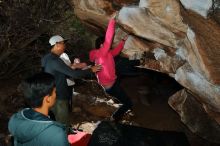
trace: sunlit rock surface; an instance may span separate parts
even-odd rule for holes
[[[186,9],[190,9],[190,10],[194,11],[204,17],[207,17],[208,13],[208,11],[212,8],[213,4],[213,0],[192,0],[194,1],[190,0],[180,0],[183,5]]]
[[[84,23],[89,27],[96,33],[99,34],[103,33],[105,28],[107,25],[108,21],[111,17],[111,16],[115,11],[120,10],[121,7],[126,5],[137,4],[138,4],[138,0],[114,0],[111,2],[107,0],[73,0],[72,2],[74,9],[75,13],[79,19],[83,20]]]
[[[200,112],[205,114],[218,123],[218,127],[220,123],[220,36],[220,2],[215,0],[197,0],[193,1],[187,0],[145,0],[135,1],[115,0],[111,1],[107,0],[93,0],[89,1],[83,0],[73,0],[74,6],[75,14],[93,31],[103,35],[109,19],[117,12],[118,12],[117,20],[119,28],[117,28],[114,41],[114,45],[118,43],[121,38],[128,32],[130,35],[122,52],[127,55],[130,59],[139,59],[143,57],[145,58],[145,63],[142,67],[168,74],[194,95],[190,98],[196,97],[196,99],[201,105],[192,104],[193,108],[201,108]],[[206,138],[212,137],[212,133],[206,132],[202,129],[204,124],[203,122],[197,121],[196,125],[189,122],[184,122],[191,130]],[[177,101],[183,97],[178,95],[172,100]],[[185,116],[189,116],[190,112],[185,112]],[[201,118],[201,114],[193,114]],[[213,137],[213,140],[217,139]],[[199,128],[196,130],[192,129]]]
[[[180,7],[179,3],[175,0],[140,0],[139,5],[139,7],[147,8],[154,16],[155,17],[161,21],[163,25],[166,25],[166,27],[172,29],[170,28],[174,29],[170,31],[179,31],[186,32],[187,27],[182,21],[182,17],[179,15],[180,11]]]
[[[168,28],[161,23],[159,19],[155,19],[154,15],[151,14],[149,10],[145,8],[135,7],[123,7],[120,11],[118,18],[119,19],[119,23],[123,25],[125,29],[134,34],[137,36],[148,39],[148,40],[155,41],[168,46],[175,47],[176,47],[178,42],[177,41],[182,38],[182,36],[174,33]]]

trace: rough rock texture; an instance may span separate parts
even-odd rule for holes
[[[74,98],[73,102],[75,105],[72,111],[75,112],[80,112],[81,109],[78,109],[81,107],[87,112],[95,116],[102,117],[107,118],[105,117],[110,117],[115,110],[116,110],[116,106],[114,106],[114,102],[110,99],[104,98],[105,99],[98,97],[92,97],[87,95],[81,94],[74,96]]]
[[[78,87],[78,90],[81,92],[73,97],[72,102],[75,105],[71,106],[73,107],[72,111],[76,113],[81,113],[82,111],[82,110],[95,116],[105,118],[110,117],[114,111],[118,108],[119,105],[114,103],[114,102],[110,97],[105,94],[103,90],[98,84],[96,81],[88,81],[81,85],[87,84],[86,85],[88,89],[88,90],[85,91],[84,86],[80,87]]]
[[[196,0],[190,1],[192,0],[180,0],[183,5],[186,9],[189,9],[205,17],[207,17],[208,13],[208,11],[212,8],[213,4],[213,1],[211,0]]]
[[[74,0],[73,3],[74,10],[76,15],[91,29],[96,33],[99,34],[103,33],[104,30],[106,26],[111,15],[112,14],[119,8],[126,4],[133,4],[138,3],[138,0],[115,0],[111,2],[107,0]]]
[[[215,21],[219,24],[220,24],[220,1],[218,0],[214,0],[214,2],[211,12],[211,14],[210,14]]]
[[[174,94],[174,95],[170,97],[168,102],[171,107],[180,115],[181,119],[181,121],[187,125],[190,129],[190,130],[211,141],[218,143],[220,143],[220,137],[219,132],[220,134],[220,129],[219,124],[206,113],[205,112],[202,106],[197,99],[199,99],[198,97],[194,96],[185,89],[184,89],[180,91]],[[208,135],[205,133],[209,133]],[[196,117],[194,116],[197,115]],[[201,124],[196,124],[199,123]]]
[[[194,95],[201,105],[200,107],[195,104],[191,104],[196,108],[203,108],[202,112],[220,124],[220,64],[219,60],[220,56],[220,25],[219,20],[220,16],[219,9],[219,1],[206,0],[206,4],[199,0],[192,1],[182,0],[151,0],[129,1],[116,0],[112,1],[106,0],[93,0],[89,1],[85,0],[78,0],[73,1],[76,15],[95,32],[103,33],[108,21],[116,11],[118,13],[117,20],[119,28],[117,28],[114,43],[115,44],[128,32],[130,35],[122,52],[132,59],[139,59],[143,57],[145,58],[145,63],[142,67],[168,74],[172,77]],[[191,129],[199,128],[193,131],[204,137],[208,138],[213,136],[211,133],[202,130],[204,123],[198,121],[193,124],[189,122],[184,122]],[[195,113],[193,116],[198,116],[198,118],[203,118]],[[213,129],[212,123],[207,123]],[[186,115],[191,113],[185,112]],[[178,101],[178,98],[173,99]],[[216,141],[214,137],[213,140]]]

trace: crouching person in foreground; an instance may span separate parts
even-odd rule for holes
[[[50,109],[55,103],[56,99],[56,95],[55,80],[53,76],[47,73],[38,73],[33,76],[26,79],[22,84],[22,88],[24,96],[28,103],[31,108],[26,108],[15,114],[11,117],[8,126],[10,132],[14,138],[14,145],[17,146],[69,146],[67,138],[66,130],[65,126],[57,122],[51,120],[48,114]]]

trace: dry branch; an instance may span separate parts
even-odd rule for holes
[[[62,22],[69,17],[66,13],[67,9],[71,9],[69,5],[66,1],[60,0],[21,0],[3,0],[0,4],[0,69],[0,79],[9,78],[16,75],[28,70],[34,70],[39,67],[39,61],[41,54],[37,51],[33,49],[37,46],[41,50],[44,45],[40,45],[43,43],[38,39],[44,34],[48,34],[53,27]]]

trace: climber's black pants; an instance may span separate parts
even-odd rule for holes
[[[116,73],[119,79],[122,76],[135,76],[140,75],[140,71],[139,73],[138,70],[135,66],[136,66],[140,65],[140,61],[138,60],[130,60],[127,58],[118,56],[114,58],[115,62]]]
[[[115,120],[116,121],[120,120],[127,111],[132,108],[133,105],[131,100],[130,99],[121,87],[120,84],[118,80],[116,80],[116,81],[112,87],[108,89],[104,90],[107,91],[105,92],[119,100],[122,105],[123,106],[121,106],[114,112],[113,117]]]

